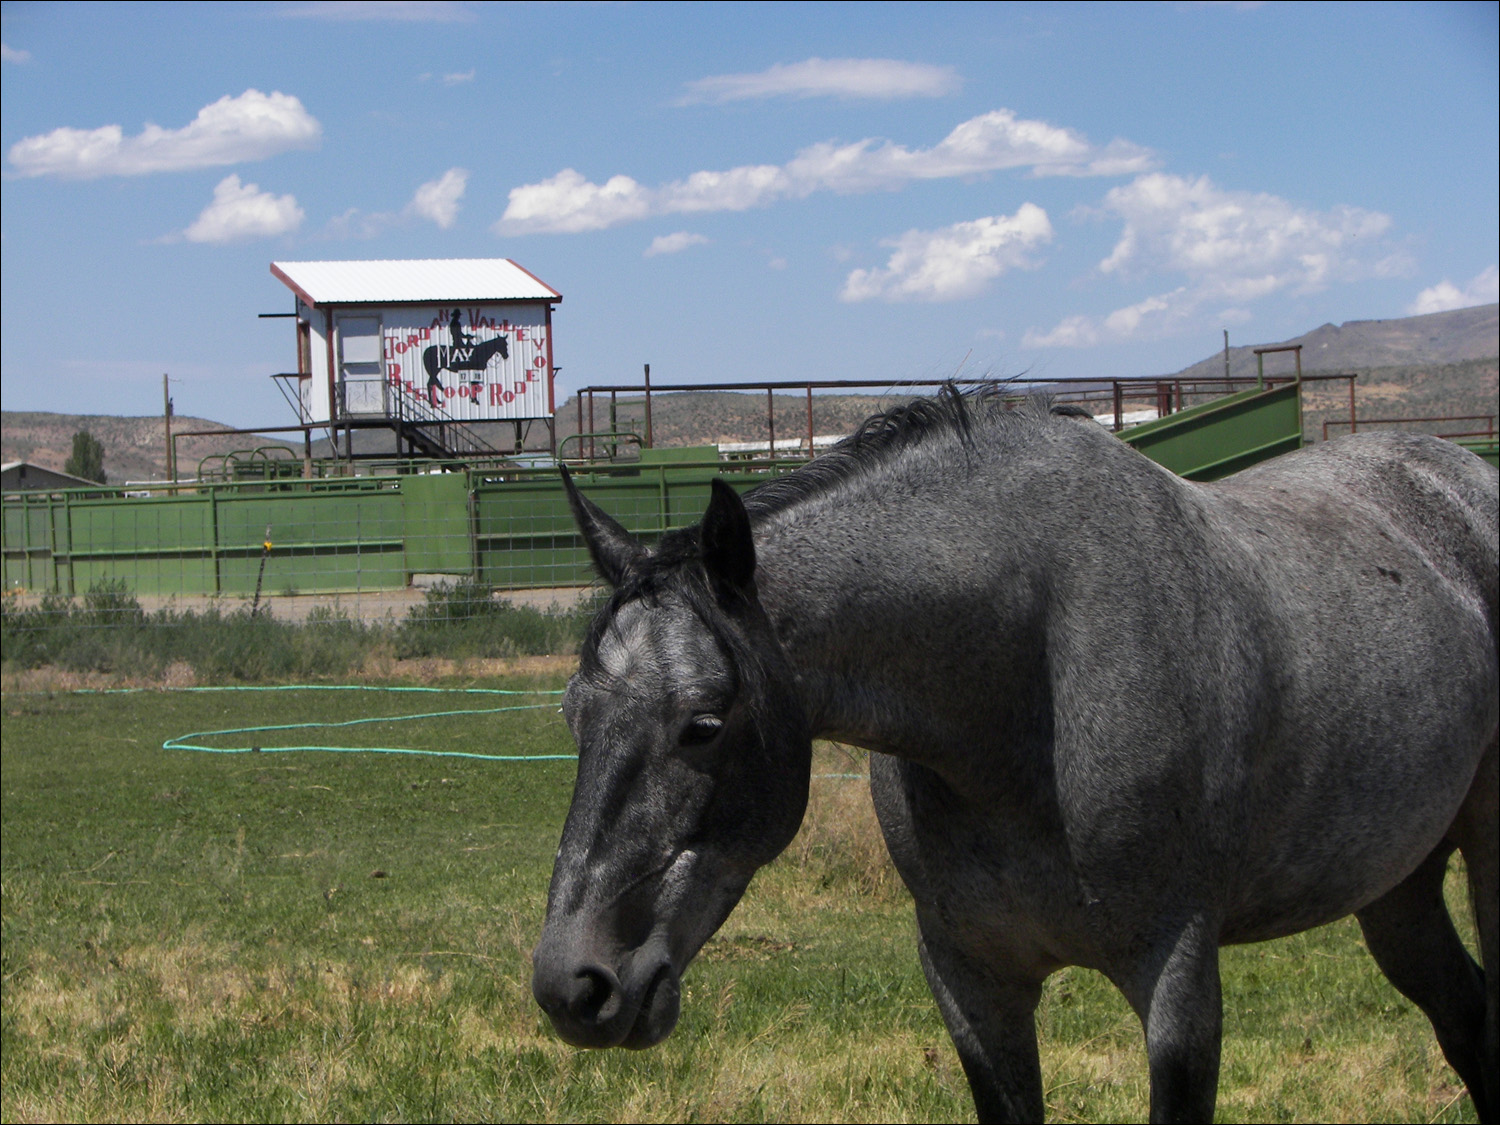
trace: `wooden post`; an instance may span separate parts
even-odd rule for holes
[[[812,459],[814,455],[814,432],[813,409],[813,396],[811,382],[807,388],[807,413],[808,435],[808,460]]]
[[[653,438],[651,404],[650,367],[649,363],[644,365],[645,400],[644,404],[645,414],[645,440],[646,448],[653,448]]]
[[[165,452],[166,456],[165,469],[168,481],[175,482],[176,477],[171,434],[171,420],[173,412],[173,406],[169,392],[169,376],[164,372],[163,377]]]

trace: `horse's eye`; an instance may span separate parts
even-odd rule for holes
[[[709,714],[702,714],[694,717],[684,728],[679,740],[682,746],[699,746],[707,744],[717,737],[724,727],[723,720],[717,716]]]

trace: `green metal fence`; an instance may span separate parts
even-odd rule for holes
[[[502,468],[350,478],[206,482],[140,497],[102,488],[66,492],[5,494],[3,506],[4,589],[79,595],[102,581],[122,581],[138,596],[233,596],[372,592],[467,576],[504,589],[579,586],[591,582],[590,566],[555,469]],[[1300,384],[1293,382],[1218,398],[1121,433],[1121,437],[1151,457],[1189,479],[1214,479],[1301,445]],[[628,529],[650,540],[668,528],[690,525],[702,515],[716,475],[742,490],[796,466],[796,461],[722,462],[713,448],[643,450],[638,462],[577,469],[578,484]]]
[[[587,552],[578,538],[556,470],[513,469],[348,479],[200,485],[153,496],[126,496],[117,490],[6,494],[3,506],[3,579],[6,590],[79,594],[104,580],[123,580],[137,595],[250,596],[259,584],[267,595],[372,591],[404,587],[425,576],[476,578],[502,589],[583,585],[591,580]],[[650,539],[669,527],[686,526],[701,516],[715,475],[744,490],[791,465],[784,463],[721,464],[715,461],[665,459],[626,466],[580,470],[579,483],[629,529]]]

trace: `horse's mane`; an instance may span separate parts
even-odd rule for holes
[[[918,445],[945,438],[955,441],[964,449],[973,448],[975,428],[990,423],[1007,424],[1044,419],[1053,414],[1076,415],[1085,412],[1068,405],[1054,406],[1050,396],[1035,394],[1019,400],[1004,385],[986,384],[963,392],[950,382],[934,397],[921,398],[869,417],[855,432],[792,473],[770,480],[745,495],[745,503],[752,520],[771,515],[803,500],[823,494]]]
[[[920,398],[870,417],[851,435],[790,474],[767,481],[743,496],[752,522],[829,491],[922,444],[951,439],[965,449],[973,449],[976,430],[989,425],[1012,425],[1042,422],[1055,415],[1090,417],[1087,412],[1069,404],[1055,404],[1050,396],[1038,393],[1019,400],[1002,385],[988,384],[963,392],[950,382],[936,396]],[[581,649],[585,666],[593,663],[598,643],[622,605],[639,597],[653,602],[669,589],[712,627],[717,620],[716,597],[700,567],[691,565],[702,557],[698,525],[664,532],[656,548],[636,564],[594,621]],[[727,634],[719,639],[732,644]]]

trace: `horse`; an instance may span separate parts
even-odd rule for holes
[[[477,344],[457,345],[430,345],[423,350],[422,361],[428,378],[426,386],[429,402],[434,406],[438,405],[437,396],[442,389],[439,372],[445,370],[455,373],[466,371],[484,372],[496,354],[503,360],[509,359],[508,338],[503,334]],[[459,336],[456,327],[453,335]]]
[[[1009,410],[999,396],[950,390],[874,418],[832,451],[743,495],[716,479],[701,523],[646,546],[563,477],[573,513],[596,569],[614,590],[588,632],[562,708],[579,750],[577,782],[561,836],[533,968],[533,994],[563,1039],[580,1047],[650,1047],[674,1029],[684,968],[737,904],[754,874],[791,842],[806,807],[814,737],[868,748],[872,798],[891,858],[915,901],[920,961],[984,1121],[1042,1121],[1045,1106],[1033,1015],[1047,975],[1068,964],[1098,969],[1123,993],[1144,1027],[1152,1121],[1213,1119],[1221,1048],[1220,946],[1288,936],[1354,913],[1377,965],[1430,1019],[1443,1052],[1488,1121],[1497,1097],[1497,713],[1498,487],[1496,470],[1448,441],[1406,434],[1353,435],[1286,455],[1212,484],[1192,484],[1155,465],[1076,409],[1039,399]],[[1467,862],[1483,970],[1463,947],[1444,905],[1441,882],[1455,847]]]

